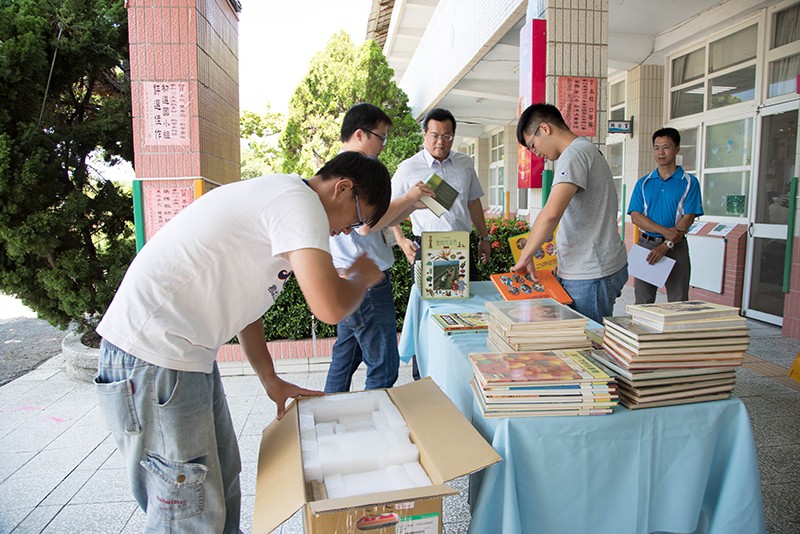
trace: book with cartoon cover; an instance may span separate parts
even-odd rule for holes
[[[438,327],[447,335],[458,333],[486,332],[488,325],[488,312],[451,312],[453,313],[432,314],[431,318],[434,323]]]
[[[554,271],[558,263],[557,254],[556,235],[557,227],[556,230],[534,255],[533,259],[535,271],[543,270]],[[508,238],[510,250],[515,263],[517,263],[530,235],[530,231],[525,233]]]
[[[551,298],[561,303],[567,304],[571,303],[572,299],[559,283],[551,271],[536,271],[536,282],[529,272],[524,275],[511,272],[491,274],[490,278],[497,288],[504,300],[521,300],[541,298]]]
[[[421,256],[416,282],[419,286],[422,299],[465,299],[469,297],[469,233],[465,231],[453,232],[423,232],[421,242]]]
[[[510,332],[519,329],[529,331],[541,329],[566,328],[572,326],[579,326],[584,329],[588,323],[587,318],[569,307],[551,298],[536,299],[515,301],[487,301],[485,305],[490,314],[490,319],[495,320]]]
[[[511,384],[519,386],[554,384],[571,384],[591,382],[608,382],[612,380],[610,376],[598,367],[594,366],[591,370],[583,366],[580,358],[572,358],[578,351],[537,351],[531,352],[496,353],[470,353],[469,359],[482,390],[497,386],[507,387]]]

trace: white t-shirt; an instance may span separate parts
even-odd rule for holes
[[[297,176],[271,175],[218,187],[196,200],[167,223],[142,249],[131,264],[112,302],[97,329],[101,336],[128,353],[153,364],[170,369],[211,373],[218,348],[266,312],[276,299],[292,269],[285,253],[304,248],[315,248],[329,252],[329,220],[317,194]]]
[[[472,231],[472,221],[467,202],[481,198],[484,194],[471,158],[465,154],[452,150],[444,162],[437,161],[427,150],[424,149],[400,164],[392,179],[392,200],[400,197],[418,181],[423,181],[434,171],[460,193],[450,210],[446,212],[439,218],[431,211],[427,209],[414,210],[410,215],[414,235],[421,236],[422,231]]]

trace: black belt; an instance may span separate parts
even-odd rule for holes
[[[640,237],[646,241],[659,244],[663,242],[664,242],[665,238],[662,236],[656,237],[658,236],[652,236],[648,234],[644,233],[642,233]]]

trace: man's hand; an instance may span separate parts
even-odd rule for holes
[[[414,263],[416,257],[416,253],[418,246],[416,242],[412,240],[405,237],[400,238],[402,239],[398,239],[398,244],[403,251],[410,264]]]
[[[661,232],[665,239],[671,241],[675,243],[679,242],[683,237],[683,232],[673,226],[672,228],[664,228],[663,232]]]
[[[654,265],[656,263],[668,252],[669,248],[666,242],[662,242],[662,243],[651,250],[646,259],[646,260],[650,265]]]
[[[491,253],[491,241],[481,239],[479,242],[479,259],[482,264],[487,264],[489,260]]]
[[[277,419],[280,420],[286,412],[286,403],[290,398],[294,399],[303,396],[320,396],[325,394],[321,391],[305,389],[288,382],[274,375],[268,383],[264,383],[265,388],[270,399],[274,401],[277,407]]]
[[[426,197],[435,197],[435,192],[426,184],[420,181],[419,181],[411,187],[405,194],[406,198],[413,203],[414,209],[422,209],[426,207],[421,201],[421,198]]]
[[[521,275],[530,274],[534,281],[538,281],[538,278],[536,277],[534,264],[532,259],[527,259],[521,256],[519,261],[511,268],[511,271],[517,273]]]

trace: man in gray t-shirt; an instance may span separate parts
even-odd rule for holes
[[[517,130],[518,142],[532,152],[546,159],[556,161],[552,190],[545,205],[535,221],[526,245],[512,270],[516,272],[533,272],[533,256],[557,227],[558,261],[557,278],[574,301],[572,306],[580,313],[601,324],[603,317],[612,315],[614,303],[627,281],[627,253],[616,227],[618,203],[610,168],[597,147],[584,137],[578,137],[569,129],[556,106],[542,103],[530,106],[522,113]]]

